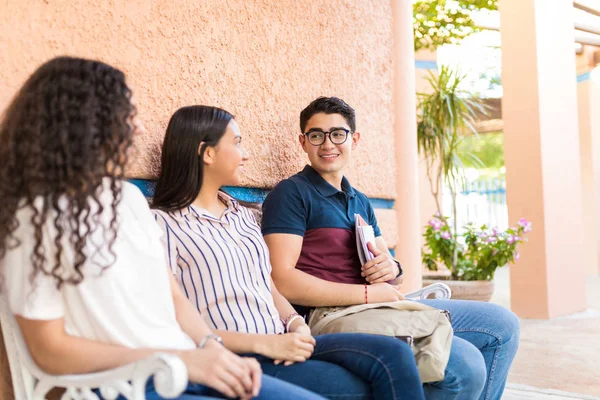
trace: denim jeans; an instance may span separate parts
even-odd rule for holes
[[[263,400],[279,400],[283,399],[306,400],[324,400],[324,398],[299,387],[263,374],[260,394],[252,399]],[[201,400],[222,399],[226,397],[215,390],[209,387],[199,384],[189,383],[183,394],[176,398],[178,400]],[[165,399],[157,393],[151,378],[146,387],[146,400],[160,400]],[[125,400],[121,395],[117,400]],[[96,389],[95,393],[101,398],[99,393]]]
[[[520,332],[519,321],[515,314],[500,306],[482,302],[455,300],[422,300],[421,303],[440,309],[448,310],[452,317],[452,324],[454,331],[451,354],[444,381],[425,385],[425,392],[428,399],[466,399],[499,400],[502,396],[510,367],[518,349]]]
[[[284,381],[292,383],[331,399],[374,399],[378,400],[395,399],[424,399],[423,389],[411,348],[405,342],[392,337],[354,333],[338,333],[317,336],[315,349],[311,358],[305,362],[285,367],[281,364],[275,365],[271,359],[261,356],[254,355],[261,364],[264,374],[270,375]]]

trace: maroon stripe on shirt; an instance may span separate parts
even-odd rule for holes
[[[319,228],[308,230],[305,232],[301,253],[296,266],[299,270],[328,281],[340,283],[362,284],[366,281],[361,275],[361,266],[356,247],[356,239],[354,231],[341,228]]]

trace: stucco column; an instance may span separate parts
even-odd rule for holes
[[[419,196],[420,224],[421,232],[425,233],[425,225],[437,211],[435,199],[432,194],[430,184],[427,175],[427,162],[422,155],[419,155],[418,184],[420,195]],[[415,54],[415,65],[416,71],[415,75],[416,79],[415,83],[416,89],[416,93],[431,93],[433,90],[428,80],[431,73],[437,74],[437,51],[421,50]],[[421,238],[421,245],[424,245],[424,238]],[[440,203],[444,203],[442,202],[440,196]],[[436,162],[434,169],[438,163]]]
[[[420,221],[419,212],[418,159],[416,128],[415,58],[414,56],[412,4],[411,0],[392,0],[393,26],[393,33],[394,81],[393,85],[395,146],[397,186],[397,196],[395,204],[398,229],[398,240],[395,250],[396,256],[403,264],[405,273],[403,290],[406,292],[421,288],[422,284],[422,273],[420,251]]]
[[[581,175],[574,47],[573,6],[570,1],[555,1],[549,6],[547,0],[501,0],[500,5],[502,52],[503,111],[507,178],[507,198],[510,222],[514,222],[523,216],[533,222],[534,231],[529,234],[529,241],[521,249],[521,258],[511,269],[511,307],[520,317],[547,318],[573,313],[585,309],[585,278]]]
[[[589,106],[588,110],[589,116],[589,132],[591,139],[591,146],[590,150],[592,159],[593,171],[594,196],[596,237],[597,240],[595,249],[596,251],[596,264],[591,264],[587,270],[588,275],[600,275],[600,182],[600,66],[591,72],[589,81],[587,83],[589,90]]]
[[[584,222],[584,245],[585,249],[584,260],[587,275],[598,275],[599,260],[598,233],[600,219],[598,213],[600,207],[598,199],[598,185],[599,175],[598,166],[600,155],[599,151],[600,139],[598,128],[592,129],[592,122],[597,110],[592,103],[594,85],[590,78],[590,66],[586,62],[578,73],[577,79],[579,132],[582,185],[582,195]],[[590,57],[577,56],[586,60]]]

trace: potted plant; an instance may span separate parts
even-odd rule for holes
[[[479,160],[471,154],[458,153],[459,145],[466,135],[477,135],[475,120],[477,115],[486,114],[487,108],[482,100],[459,86],[465,77],[442,65],[438,74],[430,73],[428,81],[432,89],[427,93],[419,93],[419,118],[417,130],[418,150],[425,160],[431,193],[435,200],[437,213],[426,228],[424,234],[423,263],[430,270],[438,270],[439,265],[444,265],[454,282],[445,281],[453,290],[453,298],[483,299],[488,301],[493,291],[492,279],[497,268],[515,260],[517,244],[523,242],[523,234],[531,228],[531,223],[521,219],[519,226],[502,232],[486,227],[464,226],[461,234],[457,225],[456,196],[464,182],[463,161],[468,156],[476,165]],[[448,187],[452,201],[451,218],[442,217],[441,196],[443,186]],[[472,294],[464,293],[464,288],[471,289]],[[426,279],[424,283],[432,282]]]
[[[444,185],[449,189],[452,199],[452,235],[457,236],[458,229],[457,224],[456,196],[460,185],[464,181],[462,157],[469,157],[477,163],[477,158],[470,154],[459,154],[458,148],[463,136],[470,134],[477,134],[475,127],[475,117],[477,113],[485,114],[487,110],[483,102],[471,93],[459,87],[465,76],[451,70],[448,66],[442,66],[437,75],[431,72],[427,79],[431,87],[430,93],[418,93],[419,103],[419,120],[417,128],[417,139],[419,152],[423,157],[426,163],[426,170],[431,193],[434,198],[436,206],[436,215],[443,215],[440,202],[441,191]],[[457,262],[456,248],[453,257],[451,267],[455,266]]]
[[[454,235],[445,217],[434,217],[427,226],[424,235],[425,243],[422,255],[423,263],[431,270],[437,270],[440,264],[444,264],[451,274],[445,282],[452,288],[452,298],[484,301],[488,301],[492,296],[494,288],[493,280],[496,269],[513,262],[519,259],[518,245],[525,241],[524,235],[532,230],[532,223],[523,218],[519,220],[517,225],[500,232],[497,228],[489,229],[485,225],[478,227],[468,223],[460,235]],[[433,283],[437,280],[425,279],[423,283],[427,285]]]

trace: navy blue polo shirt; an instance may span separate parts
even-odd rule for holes
[[[323,179],[312,167],[307,165],[302,171],[282,181],[269,193],[263,204],[262,231],[263,235],[275,233],[293,234],[303,236],[303,244],[296,268],[315,276],[332,282],[361,284],[366,281],[361,275],[361,265],[356,246],[354,214],[360,214],[374,229],[375,236],[381,236],[372,206],[365,195],[352,187],[347,179],[343,177],[340,191]]]

